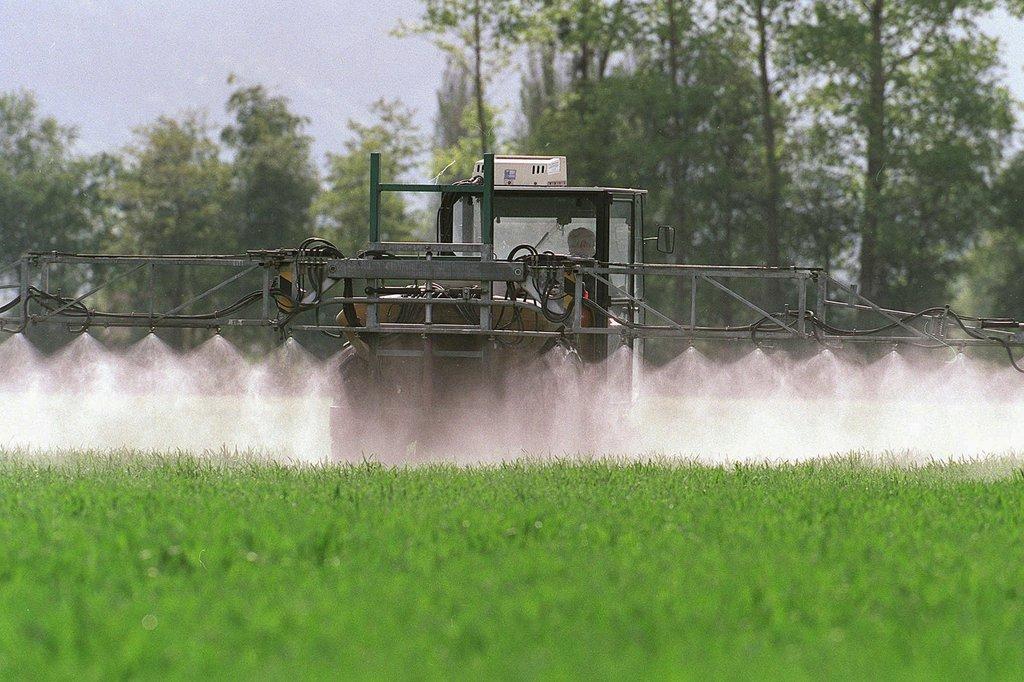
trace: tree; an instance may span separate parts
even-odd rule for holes
[[[963,195],[976,193],[999,158],[999,144],[992,143],[1008,135],[1012,120],[1009,97],[992,75],[999,62],[994,43],[981,35],[976,21],[993,3],[981,0],[817,0],[812,17],[799,28],[795,59],[818,84],[807,102],[827,113],[833,127],[849,127],[845,144],[852,158],[860,158],[860,218],[857,231],[859,284],[862,293],[871,298],[885,288],[902,304],[944,297],[953,272],[913,270],[918,266],[931,266],[926,252],[933,254],[941,244],[949,255],[959,253],[972,236],[971,201],[963,202]],[[927,197],[939,203],[928,206],[917,191],[928,190]],[[959,195],[957,204],[944,200],[953,192]],[[951,167],[935,163],[943,155]]]
[[[317,173],[310,155],[311,138],[303,132],[307,120],[290,112],[287,98],[269,95],[261,85],[238,88],[228,99],[227,109],[234,117],[234,123],[224,128],[220,138],[234,152],[233,171],[233,194],[240,220],[238,242],[248,248],[270,248],[297,243],[309,234],[312,224],[312,204],[319,188]]]
[[[758,79],[758,101],[760,124],[760,142],[763,160],[763,179],[761,191],[763,210],[764,262],[772,267],[782,265],[787,237],[784,226],[784,195],[786,178],[783,166],[784,146],[788,144],[788,112],[784,99],[793,77],[786,70],[785,52],[789,38],[788,31],[797,3],[793,0],[740,0],[723,3],[723,10],[733,18],[742,34],[751,38],[752,49],[748,51]]]
[[[776,82],[772,72],[771,59],[773,35],[770,28],[773,24],[773,15],[779,8],[777,3],[764,0],[753,0],[752,8],[757,37],[757,55],[762,132],[762,145],[764,150],[765,182],[764,200],[765,206],[765,238],[766,263],[771,266],[781,265],[781,175],[778,157],[779,128]]]
[[[472,94],[471,79],[463,64],[449,55],[441,86],[437,93],[438,109],[435,118],[435,136],[432,147],[431,175],[439,180],[470,178],[476,161],[481,158],[479,137],[473,132],[478,129],[479,113]],[[485,103],[483,112],[488,130],[495,130],[498,125],[496,111]],[[492,143],[487,151],[496,151]]]
[[[981,314],[1013,317],[1024,320],[1024,226],[1024,152],[1017,154],[1002,172],[995,183],[991,196],[991,224],[968,257],[968,277],[962,302],[968,310],[976,310]]]
[[[437,110],[434,121],[435,127],[435,144],[442,149],[452,147],[458,144],[460,140],[468,136],[466,121],[466,112],[474,105],[469,74],[460,61],[449,55],[447,57],[441,85],[437,93]]]
[[[588,2],[580,1],[544,4],[539,36],[554,41],[557,65],[566,70],[558,76],[559,90],[552,105],[532,116],[521,145],[525,148],[570,154],[571,183],[649,187],[646,224],[665,222],[677,227],[676,258],[679,263],[763,261],[757,182],[763,174],[756,144],[758,134],[756,101],[749,94],[757,91],[757,79],[744,59],[741,38],[692,3],[675,0],[654,0],[644,3]],[[682,314],[688,297],[689,282],[679,277],[677,281],[653,283],[647,293],[666,309]],[[732,305],[723,300],[717,308],[727,317]],[[561,12],[565,21],[555,20]]]
[[[509,3],[502,0],[424,0],[424,10],[418,22],[412,25],[400,24],[397,30],[398,35],[414,33],[431,36],[435,44],[448,55],[452,65],[469,74],[472,84],[473,108],[473,132],[477,142],[474,152],[477,156],[494,150],[496,145],[496,128],[492,109],[488,105],[486,91],[491,80],[506,65],[506,57],[501,44],[514,35],[518,17],[518,9],[515,3]]]
[[[526,46],[527,68],[521,79],[520,99],[524,117],[519,139],[532,143],[537,141],[534,131],[543,125],[544,112],[572,102],[577,119],[575,125],[585,128],[592,100],[601,96],[596,90],[613,71],[619,61],[631,47],[643,49],[642,13],[637,7],[640,3],[628,3],[622,0],[526,0],[515,24],[515,37]]]
[[[554,40],[549,40],[539,45],[528,45],[525,50],[526,68],[521,76],[519,92],[520,108],[520,118],[517,135],[519,139],[528,139],[533,131],[537,129],[545,113],[555,108],[558,104],[559,99],[567,88],[559,68],[559,54]]]
[[[113,191],[123,217],[118,245],[133,252],[165,254],[210,253],[238,248],[238,241],[224,231],[230,221],[230,188],[232,167],[220,159],[220,147],[210,138],[208,125],[196,114],[189,114],[180,119],[161,117],[154,123],[137,129],[135,143],[126,148],[124,166],[117,176]]]
[[[136,141],[125,150],[125,163],[116,176],[111,191],[122,217],[112,248],[128,253],[181,254],[216,253],[240,248],[236,237],[227,230],[235,223],[231,190],[232,167],[220,159],[220,147],[210,138],[208,125],[198,116],[191,114],[179,119],[161,117],[155,123],[136,129]],[[118,304],[146,311],[150,293],[157,295],[160,307],[178,305],[211,285],[217,275],[177,267],[170,278],[165,275],[155,283],[139,284],[135,290],[128,281],[117,288],[126,298]],[[178,344],[187,345],[193,338],[183,331],[174,338]]]
[[[75,156],[72,152],[76,134],[73,128],[61,125],[52,117],[40,117],[35,97],[27,92],[0,93],[0,266],[30,250],[82,251],[94,249],[108,226],[109,213],[101,189],[113,165],[113,159],[108,154],[85,158]]]
[[[855,258],[856,224],[859,214],[859,201],[857,185],[850,180],[850,161],[843,146],[843,134],[822,120],[812,116],[809,121],[793,126],[787,147],[787,154],[790,173],[784,210],[788,221],[787,233],[793,257],[798,265],[812,265],[834,270],[848,269]]]
[[[369,156],[371,152],[380,152],[382,156],[381,169],[382,180],[388,182],[402,182],[416,166],[422,147],[412,112],[397,101],[378,100],[371,107],[372,123],[364,124],[354,120],[347,122],[353,137],[346,142],[343,154],[328,154],[327,190],[319,197],[316,208],[319,227],[347,254],[356,254],[366,244],[369,222]],[[416,232],[412,213],[401,195],[394,193],[384,193],[380,205],[381,239],[398,240],[406,239]]]
[[[563,55],[567,56],[567,75],[571,86],[576,87],[599,81],[611,73],[618,57],[631,47],[638,44],[637,38],[641,36],[644,6],[652,3],[633,3],[622,0],[526,0],[523,4],[526,9],[523,14],[517,17],[520,38],[536,45],[547,46],[557,44]]]

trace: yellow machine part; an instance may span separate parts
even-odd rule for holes
[[[426,305],[419,303],[402,303],[397,296],[394,304],[384,303],[379,305],[378,314],[380,323],[396,323],[400,321],[413,324],[424,324]],[[527,331],[556,331],[562,326],[551,322],[537,309],[520,309],[521,326],[518,322],[513,329]],[[466,325],[467,320],[453,304],[432,305],[432,323]],[[452,335],[438,338],[439,348],[461,349],[466,346],[479,343],[483,338],[478,336]],[[506,329],[513,309],[494,306],[494,327]],[[399,335],[386,341],[389,346],[403,347],[410,344],[418,344],[419,339],[416,335]],[[529,338],[516,346],[521,351],[539,350],[547,340],[542,338]],[[361,337],[358,332],[346,331],[344,336],[353,346],[362,351],[366,348],[365,337]],[[367,316],[367,304],[356,303],[353,307],[359,327],[365,325]],[[582,313],[582,321],[585,327],[593,323],[590,310],[584,309]],[[350,326],[345,313],[341,310],[336,319],[339,326]],[[563,300],[567,307],[571,302],[572,296],[566,295]]]
[[[302,292],[296,290],[294,279],[294,272],[291,266],[285,266],[279,271],[275,288],[282,293],[275,293],[274,296],[278,309],[285,314],[291,314],[295,309],[294,301],[301,300]]]

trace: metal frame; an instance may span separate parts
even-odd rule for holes
[[[593,336],[620,337],[622,343],[643,350],[643,339],[674,338],[690,341],[770,341],[777,342],[914,344],[945,348],[990,345],[1000,342],[951,334],[944,315],[923,315],[916,324],[903,320],[908,314],[882,307],[819,268],[656,264],[639,262],[623,264],[568,260],[557,268],[575,279],[575,300],[582,300],[586,281],[601,291],[615,292],[613,305],[627,307],[626,319],[587,327],[583,322],[582,305],[577,305],[569,321],[557,330],[520,331],[494,328],[493,309],[511,307],[538,309],[531,304],[494,298],[494,282],[524,281],[536,271],[552,268],[494,259],[494,198],[496,190],[544,193],[547,189],[494,187],[494,154],[484,154],[482,184],[425,185],[381,182],[381,154],[370,155],[369,218],[369,251],[395,253],[396,258],[299,259],[294,251],[254,251],[244,255],[135,255],[32,253],[0,269],[0,275],[17,268],[17,283],[2,285],[0,291],[17,289],[20,303],[0,317],[0,331],[18,332],[34,325],[59,325],[78,332],[87,326],[124,327],[184,327],[261,326],[287,332],[355,332],[359,334],[417,334],[423,338],[423,355],[433,355],[431,337],[439,335],[572,339]],[[394,299],[371,295],[325,298],[316,308],[337,311],[345,303],[366,305],[365,327],[311,323],[280,313],[272,295],[272,282],[284,270],[299,265],[322,265],[331,278],[366,279],[375,289],[390,281],[428,282],[457,280],[475,282],[480,291],[479,299],[444,299],[432,295]],[[384,192],[451,193],[481,197],[481,243],[397,242],[381,241],[380,206]],[[156,313],[156,274],[164,268],[230,268],[230,274],[200,294]],[[111,311],[86,320],[68,310],[139,271],[146,272],[149,295],[145,311]],[[48,294],[52,268],[77,266],[128,268],[71,298],[62,296],[59,308],[40,310],[29,295],[35,289]],[[201,319],[178,314],[200,301],[210,300],[230,284],[258,271],[261,279],[258,311]],[[858,336],[825,333],[820,328],[831,307],[873,312],[903,332]],[[730,286],[730,280],[782,280],[795,287],[796,308],[783,315],[765,309]],[[690,283],[688,319],[678,321],[646,300],[649,278],[686,278]],[[699,318],[702,291],[724,293],[765,326],[717,327]],[[480,308],[479,324],[433,324],[433,307],[458,304]],[[382,323],[379,306],[396,304],[425,306],[425,322],[412,324]],[[1024,331],[984,329],[985,334],[1022,347]],[[635,260],[642,260],[643,229],[634,215],[631,251]],[[633,291],[613,284],[612,275],[626,275]],[[852,298],[852,302],[829,299],[830,286]],[[646,324],[648,315],[662,324]],[[557,188],[558,192],[580,191],[573,188]],[[613,192],[609,187],[591,190]]]
[[[289,332],[325,331],[367,334],[399,334],[553,338],[594,335],[620,336],[626,343],[637,339],[674,338],[690,341],[798,341],[827,344],[852,343],[922,344],[947,348],[992,345],[992,341],[954,336],[940,313],[919,318],[933,330],[900,320],[908,313],[879,306],[819,268],[773,268],[754,266],[702,266],[659,264],[578,264],[562,267],[576,279],[576,296],[580,298],[585,281],[600,282],[615,292],[617,300],[625,300],[658,320],[659,324],[634,323],[630,325],[584,326],[580,306],[559,331],[524,331],[494,328],[483,318],[478,326],[425,323],[400,324],[377,321],[362,327],[288,320],[276,309],[269,285],[282,269],[294,265],[295,257],[269,257],[257,251],[247,256],[102,256],[54,253],[33,253],[5,268],[19,270],[18,283],[5,285],[5,291],[16,287],[23,302],[0,317],[0,330],[15,332],[34,325],[61,326],[78,331],[84,326],[156,328],[250,326],[274,328]],[[458,262],[459,274],[470,276],[488,291],[495,281],[528,277],[531,267],[481,258],[446,261],[428,259],[425,254],[439,245],[431,243],[382,244],[402,252],[423,251],[424,260],[389,259],[385,260],[345,259],[325,261],[340,276],[380,276],[376,281],[421,280],[440,276]],[[48,291],[46,282],[55,267],[129,267],[91,287],[54,310],[41,309],[24,298],[31,288]],[[151,285],[158,271],[183,267],[224,268],[232,271],[206,291],[162,312],[156,312],[156,291]],[[201,301],[211,299],[230,284],[258,271],[261,283],[258,311],[202,320],[184,320],[170,317]],[[632,275],[648,286],[650,277],[688,278],[691,284],[688,320],[678,320],[640,296],[633,296],[610,280],[612,274]],[[149,294],[144,311],[110,311],[89,321],[66,311],[140,271],[146,273]],[[470,306],[486,311],[510,307],[537,309],[532,303],[496,299],[482,292],[480,299],[388,298],[367,295],[325,298],[318,307],[335,312],[345,303],[366,304],[368,312],[381,305]],[[904,331],[870,336],[850,336],[809,331],[806,322],[813,316],[825,323],[827,310],[835,308],[875,312]],[[718,290],[740,303],[755,319],[765,319],[779,328],[753,332],[745,327],[714,327],[700,319],[700,291]],[[785,280],[796,287],[797,306],[785,320],[752,302],[726,283],[731,280]],[[985,335],[999,335],[1013,345],[1024,346],[1020,333],[985,328]],[[828,298],[829,286],[850,295],[856,303]],[[808,296],[808,288],[816,289],[815,301]],[[375,263],[374,270],[366,270],[365,263]]]
[[[90,326],[104,327],[179,328],[183,327],[216,328],[223,326],[274,326],[278,316],[271,315],[270,281],[279,264],[260,262],[249,256],[182,256],[79,254],[52,253],[31,253],[16,262],[20,269],[17,314],[0,315],[0,331],[18,332],[35,325],[56,326],[79,332]],[[241,278],[260,269],[263,271],[262,314],[258,317],[227,316],[208,320],[186,320],[170,318],[192,305],[206,299]],[[156,274],[159,269],[191,268],[230,268],[233,272],[202,293],[174,306],[165,312],[156,312]],[[60,267],[129,267],[78,294],[53,310],[40,309],[27,294],[33,289],[56,296],[58,292],[50,291],[49,281],[53,268]],[[147,295],[143,304],[147,312],[110,310],[89,320],[66,313],[70,308],[113,288],[114,284],[140,272],[145,272]]]

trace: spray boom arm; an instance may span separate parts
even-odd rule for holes
[[[252,326],[291,332],[454,335],[544,337],[567,339],[594,336],[631,340],[668,337],[694,341],[808,342],[826,345],[849,343],[901,344],[959,349],[971,346],[999,346],[1009,351],[1024,344],[1024,324],[1016,320],[968,317],[941,306],[913,313],[880,307],[819,269],[599,263],[570,257],[520,257],[514,260],[463,259],[436,255],[439,244],[385,243],[377,250],[348,259],[324,240],[309,240],[298,250],[253,251],[243,256],[125,256],[49,253],[28,254],[7,270],[17,272],[16,282],[3,286],[16,294],[0,306],[0,330],[16,334],[38,324],[83,331],[91,326],[140,328]],[[622,285],[622,279],[650,280],[682,277],[689,281],[691,293],[690,319],[682,323]],[[452,305],[495,311],[462,324],[398,323],[380,322],[379,307],[396,305],[429,307]],[[750,323],[718,327],[700,321],[697,297],[701,290],[722,292],[751,314]],[[796,305],[773,313],[752,302],[727,283],[778,280],[796,290]],[[558,324],[558,329],[520,329],[497,323],[502,310],[518,307],[548,312]],[[211,286],[183,300],[167,302],[157,283],[178,280],[182,272],[204,272]],[[880,324],[858,329],[836,326],[825,317],[830,307],[877,315]],[[103,273],[72,295],[52,286],[52,281],[66,282],[73,272]],[[356,304],[367,310],[366,322],[358,326],[333,322],[338,310]],[[510,293],[501,298],[482,293],[502,282]],[[119,309],[113,303],[133,298],[132,291],[141,308]],[[851,302],[828,297],[829,288],[855,299]],[[344,296],[328,296],[339,282],[345,283]],[[603,324],[583,324],[583,309]],[[440,294],[457,285],[457,298]],[[432,294],[416,293],[426,284]],[[603,299],[590,294],[604,288]],[[356,294],[355,282],[366,283]]]
[[[386,184],[380,181],[380,156],[370,158],[370,226],[367,250],[349,258],[327,240],[311,236],[295,249],[250,251],[243,255],[128,255],[31,253],[0,270],[0,331],[16,333],[47,324],[80,333],[91,326],[157,328],[265,327],[282,333],[311,332],[369,340],[391,335],[474,337],[490,342],[537,338],[572,346],[589,343],[606,354],[617,345],[631,346],[639,355],[647,338],[674,338],[689,342],[743,341],[835,345],[850,343],[899,344],[959,350],[971,346],[1003,347],[1018,370],[1014,350],[1024,345],[1024,323],[1015,320],[970,317],[941,306],[911,313],[882,307],[819,268],[658,264],[642,262],[645,238],[641,224],[627,223],[638,262],[626,262],[546,252],[526,243],[501,258],[495,256],[495,156],[486,154],[478,169],[480,177],[447,185]],[[477,241],[456,243],[439,222],[436,242],[381,242],[380,198],[387,191],[439,193],[444,207],[459,198],[472,203],[479,222]],[[576,205],[579,216],[598,223],[597,250],[609,255],[609,205],[629,197],[642,197],[643,190],[562,187],[560,178],[553,187],[501,187],[507,197],[547,197],[550,205]],[[645,296],[659,281],[661,290],[688,292],[689,298],[664,311]],[[787,294],[764,307],[746,294],[753,285]],[[722,318],[723,300],[746,316],[746,323],[722,326],[708,317]],[[526,169],[548,178],[554,160],[529,162]],[[453,309],[459,313],[455,319],[434,312]],[[854,316],[859,325],[873,318],[866,328],[848,326]],[[341,281],[342,296],[330,295]],[[592,213],[579,208],[589,200]],[[525,314],[537,322],[524,325]]]

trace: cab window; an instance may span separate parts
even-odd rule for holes
[[[595,202],[591,197],[564,195],[532,196],[506,196],[495,196],[494,217],[494,251],[497,258],[505,258],[517,246],[528,243],[540,252],[549,251],[556,254],[590,258],[595,258],[597,221],[597,211]]]
[[[633,203],[631,199],[616,199],[612,204],[610,215],[609,230],[609,263],[625,264],[630,262],[630,244],[632,239],[634,222]],[[610,280],[617,286],[625,289],[627,282],[627,276],[622,274],[611,275]]]

